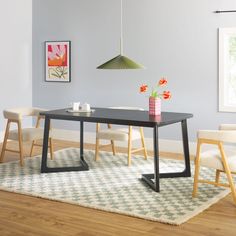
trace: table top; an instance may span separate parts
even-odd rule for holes
[[[163,112],[159,116],[155,116],[149,115],[148,111],[132,110],[121,109],[103,108],[92,107],[93,112],[84,113],[84,112],[79,113],[77,112],[74,113],[68,112],[69,108],[48,111],[39,113],[49,119],[71,120],[100,123],[108,123],[122,125],[144,126],[145,127],[163,126],[175,123],[180,122],[189,118],[193,117],[193,115],[188,113]]]

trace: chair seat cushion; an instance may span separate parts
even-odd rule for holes
[[[128,141],[128,128],[123,128],[119,129],[110,129],[100,130],[97,134],[97,138],[102,139],[111,140],[124,141]],[[139,139],[141,138],[139,130],[135,129],[132,129],[132,140]]]
[[[200,165],[203,166],[220,170],[224,171],[224,169],[220,152],[218,149],[214,149],[212,150],[206,151],[201,153],[200,158]],[[236,172],[236,151],[232,150],[225,150],[226,156],[230,169],[232,172]]]
[[[26,128],[22,129],[22,140],[23,142],[27,141],[31,141],[39,139],[42,139],[43,137],[43,132],[44,132],[43,128]],[[18,130],[10,130],[9,135],[9,137],[8,138],[12,140],[18,140]]]

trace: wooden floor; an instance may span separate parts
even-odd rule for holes
[[[30,235],[55,236],[74,235],[81,236],[104,235],[114,235],[125,236],[131,235],[135,236],[142,235],[144,236],[149,235],[179,235],[183,236],[188,235],[212,235],[216,236],[221,235],[236,235],[236,207],[233,203],[230,195],[192,219],[180,226],[173,226],[144,220],[126,216],[77,206],[53,201],[0,191],[0,236],[26,236]],[[78,145],[77,143],[71,143],[63,141],[55,141],[55,150]],[[5,162],[18,159],[16,155],[7,153]],[[25,151],[29,154],[29,145],[26,145]],[[94,145],[85,145],[85,148],[94,148]],[[40,154],[39,147],[34,154]],[[177,156],[171,156],[174,158],[180,158]],[[124,152],[124,149],[119,150]]]

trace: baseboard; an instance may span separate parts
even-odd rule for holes
[[[182,140],[175,140],[159,139],[159,150],[162,152],[172,153],[183,154],[183,145]],[[75,131],[62,129],[53,129],[53,135],[55,139],[70,141],[75,142],[79,142],[80,133],[79,131]],[[95,144],[95,132],[85,132],[84,135],[84,142],[87,143]],[[196,143],[194,142],[189,142],[189,147],[190,155],[191,155],[195,156],[196,152]],[[154,139],[145,137],[145,141],[147,149],[149,150],[153,150],[153,140]],[[127,143],[125,142],[118,142],[117,140],[116,145],[120,147],[127,147]],[[2,143],[4,138],[4,131],[0,131],[0,143]],[[140,141],[134,141],[132,146],[140,146]],[[206,150],[210,148],[209,144],[208,146],[203,146],[203,150]],[[230,145],[225,145],[226,147],[231,149],[233,147]],[[105,144],[108,142],[104,141],[101,141],[101,144]],[[235,148],[234,145],[233,148]]]
[[[183,145],[182,140],[174,140],[160,139],[159,142],[159,148],[161,152],[179,153],[183,153]],[[65,140],[76,142],[79,142],[79,138],[80,134],[79,131],[75,131],[59,129],[54,129],[53,134],[53,135],[56,139]],[[86,143],[90,143],[95,144],[95,132],[85,132],[84,135],[84,142]],[[151,138],[145,138],[145,142],[148,150],[153,150],[153,139]],[[189,147],[190,153],[191,155],[195,155],[196,151],[196,143],[192,142],[189,142]],[[117,146],[123,147],[127,147],[127,143],[123,142],[116,142]],[[140,145],[140,141],[134,141],[132,145],[136,146]],[[106,140],[102,142],[106,143]]]

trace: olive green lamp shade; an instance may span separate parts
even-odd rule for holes
[[[123,55],[123,8],[123,0],[120,0],[121,5],[120,6],[121,12],[121,16],[120,18],[121,22],[120,27],[121,25],[120,34],[121,32],[120,39],[120,54],[117,56],[113,58],[108,61],[97,67],[97,69],[116,69],[120,70],[127,69],[144,69],[144,65],[143,67],[142,65],[137,63],[134,61]]]
[[[98,69],[144,69],[144,66],[135,62],[127,57],[122,55],[119,55],[115,57],[101,65],[96,68]]]

